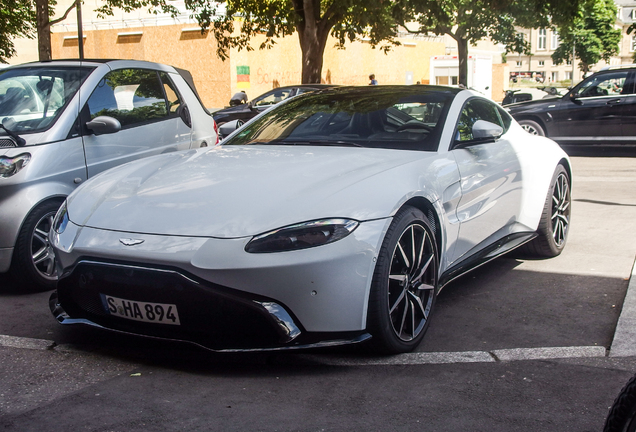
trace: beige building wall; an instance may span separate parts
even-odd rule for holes
[[[155,27],[153,26],[84,31],[84,58],[136,59],[162,63],[189,70],[192,74],[203,103],[208,107],[215,107],[223,100],[228,99],[230,74],[228,62],[221,61],[216,54],[216,41],[211,35],[189,30],[194,27],[190,24]],[[65,58],[78,58],[78,41],[76,31],[67,33],[53,33],[52,38],[52,55],[54,59]]]
[[[244,89],[250,99],[276,87],[301,83],[301,51],[297,35],[292,35],[278,40],[272,49],[231,50],[229,59],[223,61],[218,58],[216,52],[217,46],[213,35],[209,33],[201,34],[195,24],[179,24],[91,30],[84,30],[84,58],[115,58],[145,60],[164,63],[189,70],[192,74],[204,104],[209,108],[220,108],[227,105],[232,94]],[[380,84],[428,83],[430,57],[444,53],[444,44],[441,38],[400,38],[402,45],[395,47],[387,54],[363,41],[348,43],[343,51],[335,48],[336,39],[330,39],[325,52],[321,81],[342,85],[367,85],[369,74],[374,73]],[[52,33],[52,58],[78,58],[77,32],[70,31]],[[255,37],[251,46],[258,47],[263,39]]]

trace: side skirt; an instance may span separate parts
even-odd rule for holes
[[[466,258],[449,268],[440,276],[439,285],[439,290],[452,281],[502,255],[503,255],[532,240],[538,235],[535,231],[531,233],[517,233],[506,236],[476,253]]]

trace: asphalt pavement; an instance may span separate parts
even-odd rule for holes
[[[621,388],[636,371],[636,277],[633,273],[636,254],[636,155],[603,153],[574,156],[572,225],[565,253],[552,260],[529,260],[512,255],[495,260],[449,285],[441,291],[426,339],[415,353],[379,358],[351,348],[293,353],[218,355],[177,343],[149,341],[87,329],[59,327],[45,305],[50,293],[27,292],[0,279],[0,353],[0,430],[13,431],[155,431],[260,430],[267,431],[414,430],[437,431],[601,431],[609,407]]]

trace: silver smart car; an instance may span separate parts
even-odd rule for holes
[[[196,92],[191,75],[187,71],[156,63],[126,60],[33,62],[0,70],[0,273],[10,272],[19,283],[42,288],[53,288],[57,279],[55,260],[48,241],[48,235],[54,215],[66,196],[88,178],[109,168],[146,156],[218,144],[217,128],[212,116],[203,106]]]

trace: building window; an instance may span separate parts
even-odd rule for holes
[[[636,50],[636,34],[634,34],[631,36],[630,51],[631,52],[635,52]]]
[[[551,72],[551,81],[554,82],[558,81],[558,71],[555,71]]]
[[[554,31],[551,34],[551,49],[553,50],[557,49],[559,45],[559,41],[558,32]]]
[[[545,62],[544,60],[540,60],[539,62],[538,60],[538,66],[541,67],[545,66]]]
[[[539,29],[538,36],[538,44],[537,49],[540,50],[545,50],[546,48],[547,29]]]
[[[565,79],[567,80],[571,80],[572,78],[572,72],[570,71],[566,71],[565,74]]]
[[[521,67],[523,63],[523,61],[516,61],[516,65],[517,67]]]

